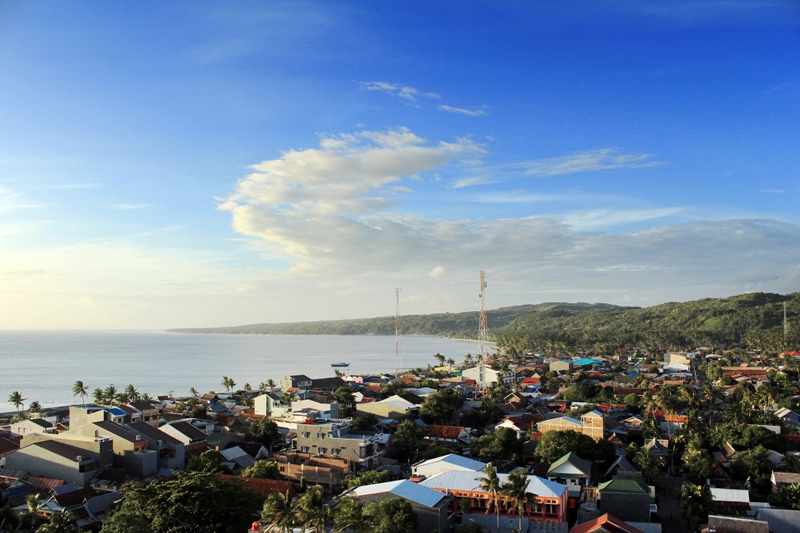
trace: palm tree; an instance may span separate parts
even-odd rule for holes
[[[439,353],[436,353],[434,356],[435,359],[439,362],[439,366],[443,366],[444,363],[446,359],[445,356]]]
[[[469,353],[467,354],[466,355],[464,361],[465,366],[467,367],[471,367],[473,363],[473,359],[471,354]]]
[[[111,383],[103,392],[103,397],[106,403],[112,406],[117,397],[117,388]]]
[[[37,528],[40,522],[40,513],[45,506],[39,499],[39,493],[35,494],[29,494],[26,498],[27,510],[24,511],[21,516],[22,520],[30,524],[33,529]]]
[[[244,387],[243,388],[245,392],[252,392],[252,385],[251,387],[250,383],[245,383]]]
[[[71,512],[64,510],[60,512],[51,514],[49,518],[49,522],[43,525],[36,530],[37,533],[78,533],[79,529],[75,523],[74,518]]]
[[[189,393],[190,391],[190,395],[194,398],[196,398],[199,396],[199,392],[193,387],[191,387]]]
[[[274,379],[271,378],[267,380],[267,384],[270,389],[273,389],[275,386],[276,388],[276,383]]]
[[[527,492],[527,488],[530,482],[526,475],[517,470],[511,473],[507,478],[507,482],[502,485],[501,490],[501,494],[509,500],[513,502],[519,514],[519,530],[522,531],[522,521],[526,506],[530,499],[530,495]]]
[[[8,398],[8,402],[15,406],[19,412],[21,408],[24,404],[25,399],[24,399],[19,391],[15,391],[10,394]]]
[[[490,508],[494,503],[497,519],[497,529],[500,530],[500,519],[499,515],[500,511],[499,503],[500,489],[500,482],[495,469],[488,463],[485,468],[482,470],[483,476],[475,479],[479,482],[479,486],[482,491],[488,494],[487,511],[488,514]]]
[[[140,397],[138,390],[133,384],[129,384],[125,389],[124,393],[127,398],[127,401],[131,402],[132,401],[138,401]]]
[[[314,533],[325,533],[325,527],[330,518],[330,507],[324,503],[323,493],[323,489],[319,484],[308,488],[304,494],[298,499],[296,513],[296,517],[303,526],[304,529],[309,528]]]
[[[633,462],[638,466],[648,484],[652,483],[654,475],[662,468],[662,464],[661,459],[651,454],[649,450],[641,447],[633,458]]]
[[[85,405],[85,398],[88,392],[88,386],[86,386],[82,380],[77,380],[73,386],[72,391],[74,397],[81,396],[83,405]]]
[[[277,533],[288,533],[292,531],[295,523],[295,511],[291,496],[287,490],[286,494],[278,492],[270,494],[264,504],[261,517],[261,520],[267,524],[271,531],[277,531]]]
[[[102,389],[98,387],[93,390],[93,391],[92,395],[95,402],[95,403],[103,405],[104,401],[104,397],[105,398],[103,389]]]
[[[41,411],[41,406],[40,402],[36,401],[34,401],[29,404],[28,412],[33,413],[37,413]]]
[[[452,365],[456,364],[455,363],[455,361],[453,358],[449,358],[447,359],[448,367],[448,373],[452,372]]]
[[[149,402],[153,399],[152,398],[149,393],[146,392],[142,395],[141,400],[144,402]]]

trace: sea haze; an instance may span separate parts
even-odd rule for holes
[[[81,400],[73,398],[71,390],[76,380],[81,380],[92,390],[97,387],[104,388],[113,383],[120,391],[130,384],[135,385],[140,393],[187,395],[191,386],[201,391],[224,390],[220,383],[223,375],[235,379],[238,388],[248,382],[254,387],[270,378],[277,382],[286,375],[303,374],[316,378],[335,375],[330,363],[343,361],[351,363],[347,373],[388,372],[394,369],[395,344],[393,336],[272,335],[179,334],[156,331],[0,331],[0,358],[4,371],[0,380],[0,401],[5,401],[12,391],[20,391],[28,403],[35,400],[46,406],[70,404]],[[477,344],[435,337],[401,337],[402,368],[412,368],[435,363],[435,352],[462,362],[467,353],[477,353]],[[12,411],[14,407],[6,403],[0,411]]]

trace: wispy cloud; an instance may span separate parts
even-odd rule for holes
[[[419,97],[431,99],[436,99],[441,98],[439,94],[431,92],[424,92],[409,86],[388,82],[379,81],[375,82],[359,82],[360,90],[381,92],[404,99],[411,102],[415,102]]]
[[[472,110],[468,109],[455,107],[447,105],[441,105],[437,108],[442,111],[458,114],[461,114],[471,116],[477,116],[488,115],[487,111],[480,109],[476,110]]]
[[[449,188],[454,189],[458,189],[475,186],[492,184],[501,182],[497,178],[489,175],[484,175],[480,176],[477,176],[459,179],[454,182]]]
[[[148,208],[152,206],[152,204],[114,204],[110,206],[113,209],[124,210],[128,210],[141,209]]]
[[[86,189],[97,188],[102,186],[102,184],[96,183],[79,183],[75,184],[68,184],[46,185],[39,187],[45,189]]]
[[[23,202],[21,194],[13,191],[4,187],[0,186],[0,214],[8,213],[19,210],[26,209],[39,208],[44,207],[44,204],[32,203]]]
[[[685,209],[681,207],[673,207],[671,208],[661,208],[642,210],[594,210],[570,214],[562,217],[562,220],[571,227],[580,230],[589,230],[623,225],[676,216],[683,213]]]
[[[666,165],[666,162],[652,161],[653,154],[620,154],[617,150],[607,148],[598,150],[579,152],[567,156],[528,161],[520,164],[524,169],[525,175],[551,176],[613,169],[654,167]]]

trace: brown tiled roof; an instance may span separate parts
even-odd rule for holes
[[[571,529],[569,533],[583,533],[602,532],[613,531],[619,533],[643,533],[642,531],[619,519],[614,517],[607,513],[591,521],[576,526]]]
[[[433,425],[429,425],[425,431],[425,437],[443,438],[456,439],[464,429],[463,427],[453,426]]]
[[[32,489],[36,491],[48,491],[56,487],[62,486],[66,483],[64,480],[55,479],[40,477],[28,477],[26,480],[31,486]]]
[[[243,477],[221,474],[217,477],[228,482],[234,482],[243,484],[246,487],[256,492],[265,496],[276,492],[285,493],[288,491],[293,494],[296,492],[291,481]]]
[[[194,456],[199,455],[208,450],[211,449],[205,441],[200,443],[191,444],[185,446],[185,456],[188,460],[188,458]]]

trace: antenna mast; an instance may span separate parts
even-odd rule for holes
[[[396,309],[395,324],[396,328],[395,335],[395,379],[399,379],[399,373],[401,362],[400,331],[399,326],[400,322],[399,311],[399,295],[401,289],[396,287],[395,289],[396,295]]]
[[[478,339],[480,344],[479,360],[480,359],[482,363],[487,357],[486,348],[486,344],[488,344],[487,325],[487,320],[485,308],[485,290],[487,286],[485,279],[485,272],[480,270],[480,294],[479,292],[480,302],[479,329]]]

